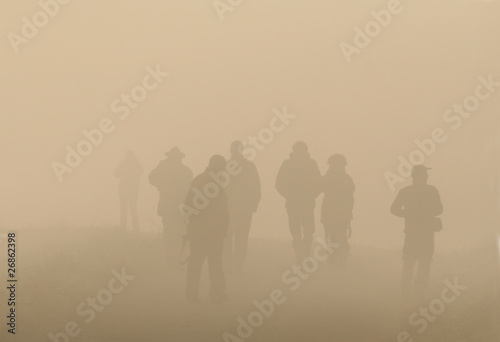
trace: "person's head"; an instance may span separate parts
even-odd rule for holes
[[[230,152],[232,156],[242,155],[244,147],[242,142],[238,140],[232,142],[230,148]]]
[[[301,141],[297,141],[292,147],[292,151],[295,153],[300,154],[305,154],[308,152],[308,148],[307,144]]]
[[[126,157],[128,159],[136,159],[135,153],[131,150],[129,150],[128,152],[127,150]]]
[[[422,185],[427,184],[428,176],[428,172],[429,168],[423,165],[415,165],[412,169],[411,175],[413,180],[413,184],[420,185]]]
[[[347,161],[344,155],[340,154],[334,154],[328,158],[328,163],[331,169],[337,169],[341,170],[346,168],[345,167],[347,166]]]
[[[168,158],[173,160],[180,161],[185,157],[185,154],[181,152],[179,148],[177,147],[173,147],[172,149],[165,153],[165,154]]]
[[[226,160],[223,156],[219,155],[215,155],[210,158],[209,163],[207,170],[214,172],[217,172],[224,171],[226,167]]]

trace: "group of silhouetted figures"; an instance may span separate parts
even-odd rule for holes
[[[187,260],[186,297],[189,302],[200,302],[198,292],[203,264],[207,259],[210,282],[210,294],[213,301],[220,302],[227,299],[224,270],[241,274],[247,254],[249,234],[253,215],[257,210],[261,197],[260,179],[255,164],[245,157],[243,145],[239,140],[231,144],[229,160],[220,155],[212,155],[204,172],[194,178],[191,169],[182,163],[185,155],[176,147],[167,152],[166,156],[149,175],[149,182],[159,191],[158,215],[162,218],[163,232],[169,247],[189,243],[190,254]],[[314,209],[318,195],[324,194],[321,209],[321,217],[326,239],[337,246],[329,261],[330,267],[340,269],[344,268],[350,249],[349,242],[353,212],[355,184],[346,171],[347,161],[343,155],[335,154],[328,158],[329,169],[322,176],[316,161],[310,157],[307,145],[300,141],[293,145],[289,158],[282,163],[276,179],[276,190],[284,197],[293,247],[297,264],[310,255],[315,229]],[[415,165],[412,170],[413,184],[400,190],[391,208],[392,214],[405,219],[405,238],[403,252],[404,261],[402,283],[403,294],[408,297],[412,291],[416,294],[421,294],[427,285],[434,251],[434,233],[443,228],[439,216],[443,210],[438,189],[427,184],[428,168],[422,165]],[[125,227],[127,212],[131,214],[133,230],[139,231],[136,205],[140,178],[143,170],[133,153],[129,152],[116,170],[115,175],[120,178],[121,227]],[[418,263],[418,268],[414,278],[414,269]]]

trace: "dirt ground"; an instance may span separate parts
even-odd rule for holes
[[[51,229],[49,234],[43,231],[20,231],[18,241],[17,327],[15,336],[7,333],[5,323],[0,334],[2,341],[51,341],[50,333],[58,336],[54,341],[106,342],[189,341],[293,341],[364,342],[413,341],[459,342],[464,341],[499,341],[499,324],[497,288],[498,274],[498,256],[493,243],[480,249],[436,254],[429,290],[421,300],[402,301],[399,287],[401,264],[401,252],[353,245],[347,269],[343,272],[332,272],[325,261],[292,291],[292,285],[283,281],[284,273],[292,270],[293,256],[289,240],[251,240],[247,264],[242,275],[227,274],[227,290],[230,300],[219,304],[211,303],[208,298],[208,276],[205,268],[201,288],[202,304],[188,304],[184,299],[185,267],[177,264],[177,250],[169,252],[160,235],[124,235],[112,229],[89,228],[76,230]],[[92,321],[85,322],[91,315],[76,312],[79,306],[109,287],[110,280],[115,277],[113,270],[135,277],[105,304],[94,310]],[[423,330],[418,331],[425,323],[411,324],[410,317],[417,315],[419,310],[439,301],[446,284],[455,281],[465,288],[451,303],[445,304],[441,313],[428,319]],[[275,304],[270,316],[251,314],[257,310],[254,301],[261,302],[269,299],[274,290],[282,293],[282,304]],[[247,335],[237,335],[242,320],[248,324],[250,317],[263,317],[256,327],[248,326],[251,332],[240,327]],[[60,335],[71,321],[76,323],[78,334],[73,337]],[[2,317],[7,315],[7,304],[2,304]],[[0,272],[6,274],[6,263],[1,263]],[[2,298],[7,298],[6,286],[2,286]],[[3,252],[6,246],[4,241],[0,248]],[[409,338],[401,337],[405,330]]]

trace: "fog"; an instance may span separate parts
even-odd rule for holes
[[[156,236],[162,229],[161,217],[157,216],[158,190],[148,182],[148,175],[175,145],[186,155],[184,162],[196,176],[205,170],[212,155],[220,154],[228,158],[233,140],[246,141],[268,127],[277,110],[294,116],[282,131],[276,133],[253,158],[261,179],[262,198],[250,229],[250,247],[276,239],[284,246],[279,257],[286,260],[290,238],[285,201],[274,188],[278,171],[297,140],[305,142],[324,175],[330,155],[340,153],[347,157],[347,172],[355,183],[351,246],[365,252],[371,248],[394,253],[393,262],[398,266],[403,239],[404,220],[391,215],[390,207],[400,188],[411,184],[411,176],[389,186],[388,172],[399,176],[400,156],[407,160],[417,148],[415,140],[426,141],[441,127],[443,140],[421,162],[429,167],[429,182],[439,190],[443,207],[443,231],[436,235],[436,253],[465,253],[488,246],[494,250],[499,205],[500,99],[498,86],[468,118],[444,113],[474,94],[481,80],[500,80],[500,51],[498,43],[500,2],[463,0],[401,1],[402,10],[369,44],[347,58],[341,47],[342,42],[354,45],[355,30],[373,19],[369,11],[386,9],[389,1],[244,1],[220,18],[211,1],[125,1],[115,2],[88,0],[61,5],[59,12],[29,41],[14,48],[9,38],[1,40],[0,87],[1,117],[0,134],[2,159],[0,232],[15,230],[27,234],[62,234],[54,240],[66,246],[66,237],[118,227],[120,216],[118,180],[113,173],[128,151],[133,150],[144,170],[140,182],[138,209],[140,230],[144,236]],[[66,165],[67,146],[75,149],[85,137],[82,131],[95,129],[108,117],[114,127],[71,172],[57,173],[54,162]],[[40,8],[36,1],[0,3],[0,32],[21,34],[23,16],[30,17]],[[130,94],[154,68],[168,73],[126,117],[111,106],[124,94]],[[316,237],[324,234],[319,218],[322,195],[316,201]],[[61,251],[55,246],[42,254],[48,257]],[[440,264],[444,273],[459,266]],[[397,285],[400,268],[396,266],[393,279]],[[274,255],[270,246],[264,255]]]

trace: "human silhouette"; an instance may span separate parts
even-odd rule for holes
[[[354,197],[355,185],[350,175],[346,173],[347,162],[345,156],[338,154],[334,154],[328,160],[329,168],[322,178],[321,188],[324,193],[321,210],[321,221],[324,226],[326,239],[338,245],[334,253],[330,258],[330,262],[341,267],[345,266],[346,259],[349,253],[350,248],[348,240],[351,229],[351,223],[353,216]]]
[[[434,233],[442,229],[441,221],[438,217],[443,212],[443,208],[440,197],[439,191],[433,186],[427,184],[428,178],[428,168],[422,165],[415,165],[412,170],[412,185],[402,188],[398,193],[391,207],[391,213],[397,216],[405,219],[405,237],[403,251],[403,258],[404,262],[402,280],[402,290],[405,297],[409,296],[413,290],[417,296],[421,295],[425,289],[429,280],[432,260],[434,252]],[[418,264],[418,268],[415,278],[413,282],[414,270],[416,264]]]
[[[134,152],[128,151],[124,159],[119,164],[115,170],[114,174],[119,180],[120,213],[120,227],[125,231],[127,227],[127,215],[129,211],[130,213],[132,225],[132,229],[135,233],[140,231],[137,209],[137,204],[140,182],[140,178],[143,173],[143,167],[138,161]]]
[[[185,156],[178,147],[174,147],[166,153],[167,159],[161,160],[157,166],[149,175],[149,182],[156,187],[159,193],[159,200],[157,210],[158,215],[162,218],[163,231],[164,237],[166,242],[171,245],[180,244],[180,240],[185,226],[182,217],[179,212],[178,207],[183,201],[186,195],[193,177],[193,174],[190,168],[184,165],[182,160]]]
[[[186,292],[186,297],[189,302],[200,302],[198,292],[202,268],[206,258],[208,262],[210,284],[210,294],[212,301],[219,302],[228,299],[225,290],[225,280],[223,268],[223,245],[229,225],[229,214],[226,191],[214,181],[213,175],[226,170],[226,159],[219,155],[215,155],[210,158],[208,166],[205,171],[193,179],[191,186],[185,201],[186,206],[195,207],[195,203],[202,197],[204,204],[195,214],[190,215],[188,219],[186,239],[190,246],[190,254],[187,265]]]
[[[320,192],[321,175],[318,166],[317,162],[312,159],[309,154],[307,145],[303,142],[297,142],[293,146],[290,158],[284,161],[280,168],[276,181],[276,189],[286,200],[286,208],[289,222],[289,226],[293,241],[293,246],[297,262],[301,262],[310,252],[315,226],[314,215],[315,201]]]
[[[241,170],[239,174],[231,177],[229,184],[226,189],[230,216],[228,235],[225,242],[225,262],[228,269],[232,269],[237,273],[241,273],[244,261],[247,255],[249,233],[253,215],[256,211],[261,198],[261,188],[260,179],[255,164],[247,159],[242,155],[243,145],[240,141],[234,141],[230,147],[231,156],[228,163],[236,163]]]

